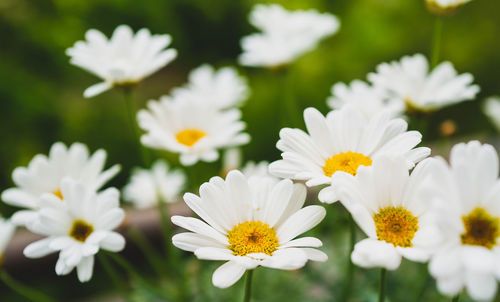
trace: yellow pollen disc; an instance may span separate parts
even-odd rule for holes
[[[500,235],[500,218],[492,216],[482,208],[477,207],[466,216],[462,216],[462,220],[466,231],[461,236],[462,244],[482,246],[491,249],[497,244],[497,239]]]
[[[55,196],[62,200],[63,200],[63,196],[61,190],[59,189],[55,190],[57,191],[52,192]]]
[[[327,159],[323,168],[323,171],[326,176],[331,177],[335,172],[340,171],[346,172],[352,175],[356,175],[358,167],[361,165],[366,166],[372,166],[372,160],[368,157],[360,153],[348,151],[348,152],[339,153]]]
[[[93,226],[89,224],[85,221],[80,219],[74,221],[69,233],[69,235],[73,238],[78,241],[84,242],[93,231],[94,230]]]
[[[413,247],[412,241],[418,229],[418,218],[414,216],[411,212],[402,207],[385,207],[387,208],[380,209],[378,213],[373,216],[375,224],[378,240],[385,241],[392,244],[396,247],[398,246],[403,247]]]
[[[233,251],[233,255],[244,256],[251,253],[264,253],[270,256],[280,246],[276,235],[276,231],[267,224],[257,221],[248,221],[239,224],[229,231],[227,237],[230,245],[229,249]]]
[[[181,144],[191,147],[196,144],[199,140],[207,135],[205,132],[198,129],[184,129],[176,134],[176,140]]]

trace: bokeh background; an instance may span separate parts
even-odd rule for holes
[[[94,76],[70,64],[64,50],[83,38],[86,29],[97,28],[109,36],[117,25],[128,24],[135,30],[145,27],[156,33],[170,33],[173,38],[172,47],[178,50],[178,59],[141,83],[134,95],[137,107],[142,109],[147,101],[169,93],[171,88],[185,83],[190,70],[206,62],[217,67],[237,64],[236,59],[240,51],[239,39],[255,30],[246,19],[256,0],[141,0],[0,0],[0,124],[1,128],[0,157],[0,191],[12,186],[11,173],[16,166],[26,166],[36,153],[47,153],[54,141],[86,143],[92,151],[101,148],[108,150],[108,165],[120,163],[123,171],[110,184],[120,188],[126,183],[131,167],[140,165],[141,161],[136,139],[128,129],[126,106],[119,91],[108,92],[91,99],[84,99],[82,95],[84,89],[98,81]],[[418,53],[430,54],[435,17],[427,11],[423,0],[276,0],[257,3],[279,3],[290,9],[315,9],[337,15],[341,22],[340,32],[322,42],[318,48],[302,57],[291,66],[286,80],[281,73],[258,68],[237,67],[248,79],[251,95],[243,107],[243,117],[253,141],[243,148],[244,160],[276,160],[280,155],[275,146],[280,128],[285,126],[304,127],[300,113],[305,107],[314,106],[324,113],[328,111],[325,101],[334,83],[362,79],[379,63]],[[496,132],[480,110],[484,97],[500,94],[500,17],[500,1],[474,0],[452,16],[445,18],[440,60],[450,60],[459,72],[471,72],[482,90],[477,99],[444,109],[427,118],[429,125],[424,138],[425,145],[436,146],[434,153],[445,155],[451,142],[477,138],[485,142],[495,142]],[[347,235],[344,228],[347,217],[340,206],[329,206],[327,218],[315,232],[326,242],[325,250],[330,258],[329,266],[310,264],[299,273],[273,272],[263,269],[257,272],[254,286],[256,301],[280,301],[286,297],[289,301],[333,301],[339,297],[345,263]],[[91,284],[79,285],[74,276],[62,278],[54,276],[53,263],[48,263],[36,277],[18,276],[36,287],[42,287],[62,301],[81,301],[112,290],[105,277],[95,275]],[[401,269],[389,275],[389,300],[394,301],[445,301],[435,291],[432,280],[426,280],[425,265],[404,263]],[[198,289],[204,295],[197,301],[233,301],[240,295],[242,284],[224,291],[212,287],[209,282],[215,263],[187,262],[197,275]],[[377,271],[357,269],[354,301],[368,301],[376,298]],[[193,190],[202,182],[220,172],[220,161],[212,164],[198,163],[190,173],[195,178],[188,189]],[[443,138],[438,129],[444,120],[453,120],[458,128],[452,137]],[[291,95],[294,99],[296,118],[290,118],[284,105]],[[1,301],[22,301],[0,286]],[[154,156],[167,158],[174,166],[178,164],[176,155],[155,151]],[[153,297],[139,290],[137,301],[155,301]],[[0,212],[8,218],[14,209],[2,204]],[[135,259],[139,266],[143,260]]]

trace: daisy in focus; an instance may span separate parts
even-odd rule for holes
[[[452,64],[448,62],[441,63],[429,72],[429,64],[426,58],[420,54],[415,55],[403,57],[400,61],[379,64],[376,68],[377,72],[368,74],[369,81],[375,86],[386,91],[388,98],[400,102],[406,106],[406,111],[431,112],[446,106],[473,99],[479,91],[479,86],[473,84],[473,76],[468,73],[458,75]]]
[[[259,67],[260,66],[275,68],[290,63],[305,53],[314,49],[321,40],[337,32],[339,28],[340,24],[338,20],[334,15],[327,13],[319,13],[315,10],[305,10],[288,11],[281,6],[276,4],[265,5],[261,4],[256,4],[249,16],[250,23],[263,32],[243,37],[240,43],[243,51],[239,58],[240,65]]]
[[[446,236],[446,241],[432,258],[429,267],[430,274],[437,280],[437,288],[441,293],[452,296],[457,295],[465,288],[470,296],[476,300],[491,300],[497,290],[497,281],[500,277],[500,195],[499,162],[497,153],[491,145],[483,145],[476,141],[454,145],[451,151],[449,166],[441,158],[438,172],[434,174],[434,178],[429,189],[435,203],[440,207],[441,227]]]
[[[388,111],[383,111],[370,118],[351,106],[345,106],[341,109],[329,112],[325,118],[317,109],[307,108],[304,112],[304,119],[308,133],[299,129],[283,128],[280,132],[280,139],[277,143],[277,148],[282,151],[282,159],[271,163],[269,169],[272,174],[279,177],[306,181],[306,185],[311,187],[320,185],[331,184],[337,172],[342,171],[356,176],[359,166],[370,166],[382,156],[387,155],[402,155],[406,161],[407,169],[413,168],[414,164],[426,157],[430,154],[430,149],[425,147],[414,148],[421,142],[421,134],[417,131],[407,131],[407,122],[399,118],[391,119]],[[331,186],[321,189],[319,196],[320,201],[330,203],[337,201],[334,190]]]
[[[7,219],[0,217],[0,264],[2,264],[3,260],[3,255],[15,231],[15,225],[8,219]]]
[[[374,163],[372,169],[361,167],[356,177],[348,173],[340,172],[333,182],[337,195],[358,225],[368,237],[357,243],[351,255],[352,262],[359,266],[367,268],[380,267],[390,270],[394,270],[398,268],[403,257],[413,261],[422,262],[427,261],[441,240],[435,212],[421,188],[427,182],[434,167],[432,163],[435,159],[427,159],[418,164],[410,175],[408,171],[406,160],[402,157],[384,157]]]
[[[12,178],[16,186],[3,191],[1,196],[3,201],[10,205],[27,209],[18,211],[13,215],[12,220],[15,224],[24,226],[34,220],[36,215],[36,211],[40,206],[40,198],[42,194],[49,193],[63,201],[65,199],[61,190],[61,182],[63,178],[69,177],[80,182],[91,190],[97,191],[107,182],[117,174],[120,169],[120,165],[115,165],[103,171],[107,155],[105,151],[101,149],[90,155],[86,145],[79,143],[73,143],[69,148],[61,142],[57,142],[52,145],[48,156],[41,154],[36,155],[30,162],[28,167],[19,167],[15,169],[12,174]]]
[[[103,33],[95,29],[88,30],[85,35],[86,40],[76,42],[73,47],[66,50],[66,54],[71,57],[71,64],[78,66],[97,76],[103,80],[103,82],[93,85],[84,91],[84,96],[87,98],[93,97],[116,86],[127,86],[136,84],[146,77],[157,71],[169,63],[176,58],[177,54],[175,49],[167,48],[171,42],[171,36],[166,34],[164,35],[151,35],[150,31],[144,28],[139,30],[135,35],[130,27],[126,25],[120,25],[115,30],[112,36],[109,40]]]
[[[483,105],[483,112],[489,119],[500,133],[500,97],[496,96],[493,97],[491,97],[487,98]]]
[[[186,99],[178,97],[163,97],[158,101],[150,101],[147,109],[140,110],[137,116],[139,126],[146,132],[141,138],[142,144],[149,147],[166,150],[171,152],[180,153],[180,162],[187,166],[192,165],[200,160],[208,162],[216,161],[219,157],[218,149],[238,146],[249,142],[250,136],[242,131],[245,127],[245,123],[240,120],[241,112],[235,108],[221,112],[209,104],[200,100]]]
[[[114,188],[110,188],[98,194],[84,185],[66,177],[61,183],[61,191],[64,197],[64,203],[53,194],[44,194],[41,199],[42,206],[39,212],[39,218],[35,224],[28,225],[29,230],[48,237],[30,244],[24,250],[25,256],[29,258],[39,258],[54,252],[59,252],[59,257],[55,268],[57,275],[67,275],[76,267],[79,282],[89,281],[93,274],[94,256],[100,249],[116,252],[120,251],[124,248],[125,240],[123,236],[112,230],[119,226],[125,217],[125,213],[119,206],[119,191]]]
[[[327,255],[316,249],[322,245],[321,241],[313,237],[294,238],[316,226],[324,217],[326,212],[323,207],[315,205],[303,207],[306,196],[306,188],[301,184],[294,184],[289,180],[283,180],[272,186],[267,186],[268,182],[250,182],[241,172],[234,170],[229,173],[224,181],[221,177],[214,177],[200,187],[200,196],[189,193],[184,194],[185,203],[203,220],[190,217],[172,216],[173,223],[190,231],[174,235],[172,239],[174,245],[180,249],[193,252],[199,259],[223,261],[227,261],[214,272],[212,279],[214,285],[221,288],[226,288],[237,282],[246,271],[261,266],[278,269],[293,270],[303,267],[308,260],[319,261],[327,261]]]
[[[185,186],[186,180],[184,173],[180,170],[170,170],[166,161],[161,160],[157,160],[150,170],[137,168],[133,170],[128,184],[124,187],[123,191],[124,199],[132,203],[136,208],[143,209],[149,208],[157,206],[159,201],[163,202],[172,203],[179,200],[179,195]]]

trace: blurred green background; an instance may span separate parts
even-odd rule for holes
[[[83,38],[88,28],[99,29],[109,36],[117,25],[128,24],[135,30],[145,27],[158,34],[168,33],[173,36],[173,47],[179,51],[178,59],[141,83],[134,95],[138,108],[143,107],[147,101],[169,93],[170,89],[186,82],[189,71],[203,63],[209,63],[215,66],[236,65],[236,58],[241,51],[239,41],[241,37],[256,30],[248,24],[247,15],[256,1],[217,0],[147,0],[139,1],[117,0],[0,0],[0,124],[2,129],[0,155],[0,190],[12,187],[11,172],[16,166],[26,166],[36,153],[46,153],[56,140],[70,144],[77,141],[87,144],[92,151],[102,148],[108,151],[108,164],[121,163],[123,170],[110,184],[121,188],[128,179],[130,167],[139,165],[141,161],[135,138],[128,129],[126,106],[119,91],[108,92],[91,99],[83,99],[83,90],[98,81],[94,76],[70,64],[64,50]],[[275,146],[280,128],[287,126],[303,127],[302,117],[289,120],[283,118],[283,98],[292,93],[297,104],[296,113],[312,105],[324,113],[328,111],[325,101],[333,83],[362,79],[379,63],[398,59],[404,55],[420,53],[430,56],[434,17],[426,11],[424,0],[289,0],[285,1],[258,1],[280,3],[289,9],[312,8],[337,15],[341,22],[340,32],[322,42],[318,48],[302,57],[290,67],[288,82],[284,84],[279,73],[257,68],[238,68],[248,79],[251,95],[243,109],[243,117],[253,141],[243,149],[245,160],[275,160],[280,156]],[[495,132],[480,110],[481,99],[499,93],[500,47],[500,1],[473,0],[453,16],[445,18],[441,59],[451,61],[459,73],[471,72],[481,89],[478,99],[442,110],[430,117],[430,130],[426,132],[425,142],[434,145],[442,145],[438,129],[442,120],[451,119],[457,123],[457,132],[452,140],[475,138],[491,140]],[[199,163],[192,169],[197,181],[190,184],[192,190],[211,176],[219,173],[220,163]],[[277,272],[262,273],[268,277],[277,276],[287,282],[311,278],[304,282],[312,286],[311,275],[324,273],[319,265],[311,265],[306,275]],[[328,222],[321,229],[334,238],[336,230],[326,228],[341,226],[345,217],[329,208]],[[237,287],[210,301],[232,301],[232,293],[242,289]],[[326,301],[331,297],[320,284],[316,290],[319,294],[317,301]],[[399,301],[409,293],[408,288],[394,292],[393,301]],[[344,257],[332,253],[334,243],[326,241],[329,258]],[[376,272],[365,271],[373,276],[365,286],[376,288]],[[158,157],[166,157],[176,164],[177,155],[155,152]],[[278,301],[261,292],[258,301]],[[0,209],[6,217],[14,210],[2,204]],[[409,263],[408,274],[423,268]],[[447,148],[440,148],[437,153],[445,153]],[[401,281],[396,278],[392,278],[393,285]],[[294,301],[306,301],[298,295]],[[265,281],[256,281],[255,286],[261,285]],[[334,210],[343,213],[340,206]],[[404,265],[398,276],[406,270]]]

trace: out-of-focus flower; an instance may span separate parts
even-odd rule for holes
[[[351,105],[364,114],[368,119],[381,111],[388,110],[392,116],[396,116],[400,114],[404,111],[404,104],[398,101],[390,100],[386,99],[381,90],[362,81],[354,80],[348,85],[341,83],[337,83],[331,87],[331,96],[327,99],[327,103],[331,109],[339,109],[346,105]]]
[[[377,65],[377,73],[370,73],[368,76],[369,81],[376,87],[386,90],[387,96],[405,104],[407,111],[414,111],[429,112],[437,110],[445,106],[450,105],[474,98],[479,91],[479,86],[473,84],[473,76],[468,73],[458,75],[452,64],[448,62],[441,63],[430,72],[427,59],[421,53],[416,55],[403,57],[400,61],[394,61],[390,63],[384,63]]]
[[[426,2],[427,7],[431,12],[441,16],[442,15],[444,16],[453,14],[458,8],[467,3],[471,1],[472,0],[425,0]]]
[[[181,153],[180,160],[183,165],[193,165],[199,160],[210,162],[217,160],[219,156],[218,149],[237,146],[247,143],[250,139],[249,135],[241,132],[245,127],[245,123],[240,120],[241,112],[236,109],[221,111],[202,101],[175,97],[163,97],[158,101],[150,101],[147,109],[139,111],[138,116],[139,126],[147,132],[141,137],[141,141],[145,146]]]
[[[290,63],[298,57],[315,48],[321,39],[334,34],[338,29],[340,24],[338,20],[334,15],[326,13],[321,14],[314,10],[305,10],[288,11],[281,6],[276,4],[267,5],[257,4],[253,9],[249,18],[250,23],[262,31],[242,38],[241,43],[243,51],[239,58],[240,64],[248,66],[255,66],[276,67]]]
[[[109,41],[106,36],[100,31],[93,29],[88,30],[85,35],[86,41],[77,41],[74,46],[66,50],[67,55],[71,57],[71,63],[84,69],[104,80],[103,82],[91,86],[84,91],[84,96],[88,98],[95,96],[115,86],[126,86],[136,84],[146,77],[159,70],[173,60],[178,55],[175,49],[165,49],[171,42],[171,35],[151,35],[150,31],[144,28],[140,30],[134,35],[131,28],[126,25],[120,25],[115,30]]]
[[[381,112],[371,118],[367,118],[361,112],[350,106],[345,106],[341,109],[332,111],[325,117],[314,108],[307,108],[304,112],[305,123],[309,134],[299,129],[284,128],[280,132],[280,139],[277,144],[277,148],[281,150],[283,159],[270,164],[270,173],[279,177],[306,181],[307,186],[330,184],[337,171],[341,171],[356,175],[359,166],[370,166],[384,155],[401,155],[406,159],[407,169],[413,168],[414,164],[426,157],[430,154],[430,149],[425,147],[414,148],[421,140],[421,134],[417,131],[407,131],[407,122],[401,119],[391,119],[387,111]],[[330,186],[320,190],[319,201],[331,203],[337,200],[334,191]]]
[[[483,107],[483,111],[485,114],[490,120],[494,125],[499,132],[500,132],[500,97],[496,96],[492,97],[487,98],[485,102]]]
[[[306,197],[306,188],[301,184],[293,184],[291,180],[283,180],[273,186],[267,186],[268,182],[250,182],[240,171],[234,170],[227,175],[226,180],[216,176],[200,187],[200,197],[189,192],[184,195],[185,202],[202,220],[190,217],[172,216],[173,223],[190,231],[172,236],[173,245],[181,249],[193,252],[199,259],[228,261],[214,272],[212,281],[215,286],[223,288],[229,287],[239,280],[246,270],[262,266],[278,269],[293,270],[303,267],[308,260],[319,261],[326,261],[328,256],[315,248],[322,246],[321,241],[313,237],[294,238],[316,226],[324,217],[326,212],[323,207],[315,205],[302,208]]]
[[[65,202],[61,203],[60,199],[52,194],[44,194],[41,199],[42,206],[39,211],[39,218],[35,224],[28,225],[30,231],[47,236],[47,238],[32,243],[25,248],[24,255],[30,258],[38,258],[60,250],[59,257],[55,269],[58,275],[67,275],[76,267],[79,281],[84,282],[90,280],[93,271],[94,255],[101,249],[116,252],[120,251],[124,248],[125,242],[123,236],[112,230],[120,225],[126,213],[119,207],[119,191],[114,188],[110,188],[98,194],[84,185],[66,177],[61,183],[61,190]]]
[[[5,219],[1,217],[0,218],[0,265],[3,261],[3,254],[15,231],[15,226],[9,219]]]
[[[36,155],[31,161],[27,167],[19,167],[15,169],[11,175],[16,187],[8,189],[2,192],[2,200],[11,205],[29,209],[18,211],[13,215],[12,220],[15,224],[24,225],[33,221],[36,214],[35,210],[39,209],[40,196],[45,193],[51,193],[58,198],[64,200],[61,190],[61,182],[64,177],[70,177],[80,182],[91,190],[97,191],[108,181],[118,173],[120,169],[120,165],[115,165],[107,170],[103,171],[106,159],[106,152],[101,149],[89,156],[89,152],[86,145],[79,143],[74,143],[68,148],[62,142],[57,142],[52,145],[48,157],[42,154]]]
[[[245,78],[239,75],[235,69],[231,67],[226,67],[216,70],[211,66],[206,64],[193,70],[189,75],[189,82],[186,86],[174,89],[172,92],[173,97],[199,99],[204,102],[206,102],[219,109],[225,109],[240,105],[249,95],[249,90]]]
[[[457,295],[465,288],[470,296],[476,300],[491,300],[494,296],[497,289],[497,283],[496,279],[500,279],[500,192],[499,165],[498,156],[494,148],[490,145],[482,145],[475,140],[466,144],[462,143],[454,146],[451,151],[449,167],[443,159],[439,160],[438,171],[434,171],[427,196],[432,197],[439,210],[441,228],[445,235],[445,241],[431,259],[429,266],[430,273],[437,281],[437,288],[441,293],[452,296]]]
[[[438,218],[427,198],[420,189],[428,180],[432,171],[434,159],[427,159],[417,164],[411,175],[409,175],[406,159],[400,156],[392,157],[383,157],[374,163],[372,168],[359,167],[357,177],[345,172],[339,172],[332,184],[341,202],[351,214],[358,225],[368,237],[357,243],[351,256],[352,261],[357,265],[368,268],[379,267],[394,270],[398,268],[403,257],[413,261],[422,262],[427,261],[442,239],[436,222]]]
[[[186,180],[184,173],[180,170],[169,170],[169,167],[166,161],[159,160],[155,162],[150,170],[137,168],[133,170],[129,183],[124,187],[123,191],[124,199],[133,203],[135,207],[142,209],[154,207],[158,204],[159,201],[163,202],[172,203],[178,201],[179,196],[185,184]]]

